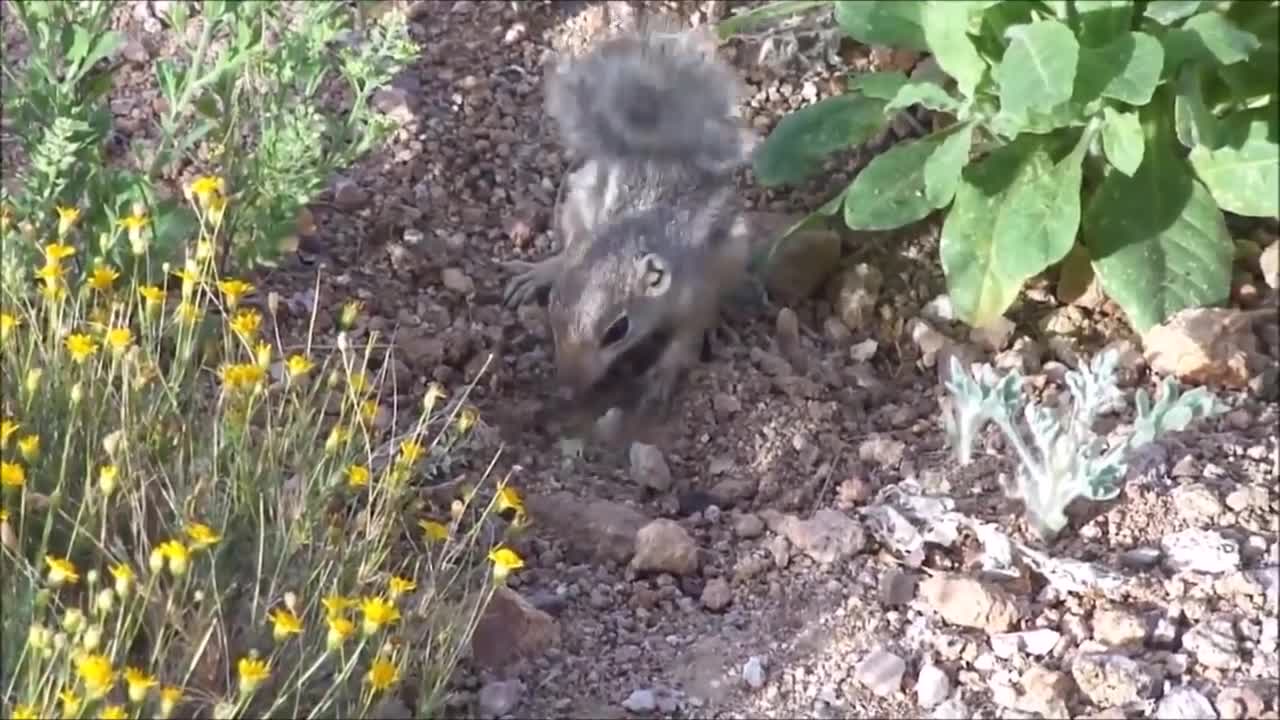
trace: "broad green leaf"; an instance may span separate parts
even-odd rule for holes
[[[1185,161],[1178,156],[1172,130],[1160,116],[1167,105],[1167,90],[1159,91],[1156,102],[1140,111],[1146,140],[1142,163],[1132,178],[1110,169],[1091,199],[1085,215],[1085,239],[1104,291],[1122,307],[1135,329],[1142,333],[1182,309],[1219,303],[1228,298],[1233,250],[1222,213],[1210,193],[1193,175]]]
[[[1146,33],[1134,32],[1123,34],[1102,48],[1081,48],[1079,73],[1073,95],[1075,102],[1086,104],[1099,96],[1139,106],[1147,104],[1159,82],[1164,60],[1163,49],[1158,40]]]
[[[1052,19],[1010,28],[1011,42],[995,71],[1002,111],[1014,115],[1022,115],[1026,110],[1034,108],[1050,108],[1066,101],[1071,97],[1079,50],[1078,42],[1066,25]]]
[[[73,41],[66,53],[66,62],[73,73],[77,71],[89,51],[91,45],[92,37],[88,28],[83,26],[75,26],[73,30]]]
[[[972,8],[967,3],[931,0],[921,8],[921,22],[925,39],[939,66],[956,80],[957,86],[963,96],[967,98],[973,96],[987,66],[967,34],[967,28]]]
[[[1113,167],[1128,176],[1132,176],[1139,166],[1143,157],[1144,135],[1137,113],[1120,111],[1107,107],[1104,111],[1104,124],[1102,130],[1103,147],[1107,158]]]
[[[1021,239],[1013,248],[996,245],[995,224],[1001,207],[1010,193],[1028,178],[1047,172],[1052,168],[1052,160],[1045,148],[1046,140],[1040,136],[1024,135],[1010,144],[997,148],[980,161],[969,165],[963,172],[941,234],[940,253],[949,296],[958,317],[972,326],[981,327],[1001,316],[1017,296],[1034,262],[1029,262]]]
[[[907,76],[900,71],[880,71],[860,74],[851,79],[847,88],[852,92],[860,92],[865,96],[888,101],[894,99],[898,92],[908,81]]]
[[[1217,128],[1218,120],[1206,107],[1201,88],[1201,73],[1194,67],[1184,67],[1180,73],[1177,81],[1174,111],[1174,121],[1176,134],[1180,142],[1188,149],[1198,145],[1217,147]]]
[[[855,2],[839,1],[834,3],[836,21],[844,32],[857,41],[867,45],[877,45],[910,49],[922,52],[928,51],[920,19],[920,4],[916,2],[899,2],[895,0],[860,0]]]
[[[1256,36],[1241,29],[1220,12],[1210,11],[1195,15],[1185,22],[1182,27],[1164,34],[1162,40],[1166,56],[1164,70],[1166,75],[1173,74],[1184,61],[1215,62],[1224,66],[1245,61],[1250,54],[1262,45]]]
[[[770,186],[799,182],[817,171],[823,158],[833,152],[864,142],[885,124],[883,101],[859,95],[847,94],[825,99],[797,111],[783,118],[758,150],[754,163],[754,171],[761,185]]]
[[[1240,215],[1256,217],[1280,217],[1280,151],[1277,144],[1277,123],[1273,106],[1234,115],[1222,123],[1219,139],[1223,144],[1215,149],[1199,144],[1190,151],[1189,161],[1221,209]]]
[[[1195,14],[1201,6],[1201,0],[1149,0],[1143,15],[1163,25],[1170,25],[1177,21]]]
[[[1081,185],[1083,156],[1092,138],[1092,131],[1082,132],[1071,152],[1042,172],[1040,162],[1031,165],[999,205],[993,231],[991,259],[999,263],[1000,273],[1005,281],[1017,281],[1018,286],[1063,258],[1075,244],[1081,217]]]
[[[1073,0],[1080,24],[1080,44],[1089,47],[1099,47],[1111,42],[1131,29],[1134,6],[1133,0]]]
[[[1275,93],[1280,84],[1280,6],[1275,2],[1236,2],[1231,5],[1227,12],[1228,18],[1242,30],[1251,33],[1259,39],[1261,45],[1250,54],[1245,62],[1224,66],[1218,69],[1218,73],[1231,88],[1235,101],[1245,101],[1270,93]]]
[[[849,228],[856,230],[884,230],[896,228],[921,219],[935,209],[926,194],[924,170],[926,162],[937,146],[939,138],[935,135],[896,146],[872,160],[857,176],[850,185],[844,201],[844,219]]]
[[[110,31],[99,37],[80,67],[76,77],[77,81],[92,69],[95,64],[111,55],[124,44],[125,38],[121,33]]]
[[[960,106],[960,102],[951,96],[939,85],[928,82],[909,82],[901,87],[893,99],[884,107],[884,112],[890,115],[916,104],[937,112],[954,113]]]
[[[962,170],[969,161],[973,128],[972,123],[963,123],[956,127],[939,145],[926,162],[924,170],[926,196],[933,208],[941,208],[951,202],[960,180]]]

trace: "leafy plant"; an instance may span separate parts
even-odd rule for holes
[[[1085,368],[1068,372],[1065,380],[1073,403],[1064,417],[1034,401],[1023,406],[1022,377],[1015,371],[999,377],[990,365],[981,365],[972,376],[953,356],[947,386],[954,404],[945,417],[947,430],[962,465],[972,460],[972,446],[977,433],[989,422],[994,422],[1013,446],[1020,462],[1011,487],[1005,489],[1013,497],[1024,500],[1030,524],[1045,540],[1054,537],[1067,523],[1065,508],[1079,495],[1097,501],[1111,500],[1119,494],[1132,452],[1169,430],[1182,431],[1193,421],[1219,413],[1222,409],[1210,392],[1202,386],[1182,395],[1171,377],[1163,380],[1160,399],[1153,405],[1145,390],[1140,389],[1135,396],[1137,414],[1131,435],[1109,448],[1092,429],[1097,416],[1123,399],[1114,377],[1118,353],[1110,350],[1095,357]],[[1021,413],[1026,422],[1030,445],[1014,419]]]
[[[770,186],[799,182],[816,173],[829,153],[867,141],[903,109],[919,105],[948,119],[927,137],[898,145],[871,161],[853,182],[792,230],[839,213],[847,227],[863,230],[894,229],[946,208],[940,254],[953,306],[961,320],[981,327],[1004,313],[1028,279],[1058,264],[1074,250],[1091,261],[1063,264],[1063,272],[1090,271],[1141,332],[1183,308],[1220,302],[1228,298],[1233,247],[1222,212],[1261,217],[1280,216],[1280,167],[1277,88],[1280,77],[1280,2],[1233,0],[1055,0],[1036,2],[999,0],[833,2],[835,19],[846,34],[862,43],[931,53],[910,77],[897,71],[867,73],[849,79],[847,93],[814,103],[783,118],[758,151],[754,170],[759,183]],[[809,9],[813,3],[774,3],[726,21],[719,30],[725,37],[767,17]]]
[[[11,4],[32,46],[22,70],[5,65],[5,112],[15,117],[19,144],[31,162],[17,171],[20,193],[0,200],[12,208],[12,219],[32,237],[50,237],[55,216],[47,212],[51,206],[80,207],[85,224],[107,229],[81,257],[113,263],[127,273],[138,270],[152,282],[164,263],[179,264],[185,242],[197,228],[195,214],[167,181],[192,165],[217,164],[231,204],[222,224],[231,242],[223,249],[242,263],[271,263],[294,236],[299,209],[321,191],[335,170],[347,166],[388,138],[391,122],[368,105],[372,94],[398,73],[417,52],[402,12],[386,12],[374,23],[360,24],[355,10],[336,0],[309,3],[237,2],[172,3],[167,18],[175,35],[187,43],[177,57],[158,59],[154,65],[163,106],[156,123],[160,142],[134,165],[108,162],[104,154],[111,132],[111,115],[105,95],[112,82],[110,60],[125,40],[107,27],[112,3],[93,0],[78,3],[24,2]],[[145,216],[151,221],[154,266],[137,266],[138,248],[127,245],[119,222],[130,216]],[[20,249],[0,249],[5,282],[25,282],[22,273],[39,257],[23,242]],[[321,111],[321,92],[332,77],[343,80],[351,105],[337,114]]]

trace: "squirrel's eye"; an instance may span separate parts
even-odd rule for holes
[[[602,346],[605,347],[615,344],[625,338],[629,329],[629,322],[627,316],[623,315],[614,322],[607,330],[602,339]]]

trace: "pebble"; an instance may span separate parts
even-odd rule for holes
[[[933,663],[927,663],[920,668],[915,688],[918,705],[926,710],[932,708],[943,702],[951,694],[951,681],[946,672]]]
[[[766,681],[766,673],[762,659],[758,656],[752,656],[749,657],[742,669],[742,676],[745,683],[750,687],[754,689],[759,689],[763,687]]]
[[[496,681],[485,684],[479,691],[477,700],[480,713],[485,716],[492,717],[499,717],[509,714],[515,710],[525,689],[523,684],[517,679],[507,681]]]
[[[1128,648],[1141,647],[1147,638],[1147,622],[1142,616],[1131,610],[1123,608],[1105,608],[1095,612],[1093,618],[1093,637],[1100,642],[1115,648]]]
[[[1222,504],[1212,489],[1202,483],[1191,483],[1176,487],[1173,492],[1173,503],[1180,516],[1194,524],[1200,524],[1214,520],[1222,513]]]
[[[1218,714],[1213,705],[1204,694],[1189,686],[1181,685],[1167,691],[1157,704],[1154,715],[1162,720],[1217,720]]]
[[[665,492],[670,489],[673,483],[672,475],[666,460],[661,450],[652,445],[635,442],[631,444],[629,453],[630,467],[630,476],[633,482],[641,486],[650,488],[659,492]]]
[[[906,667],[905,661],[897,655],[882,648],[873,651],[858,664],[854,672],[855,679],[880,697],[891,696],[899,690]]]
[[[1166,568],[1173,572],[1189,571],[1210,574],[1220,574],[1229,572],[1239,568],[1241,561],[1238,543],[1213,530],[1190,529],[1166,535],[1160,540]]]
[[[975,579],[953,574],[939,573],[928,578],[921,583],[919,593],[928,605],[945,620],[951,624],[985,630],[991,633],[1006,632],[1015,624],[1020,615],[1018,607],[1011,596],[1001,588],[983,583]]]
[[[1073,688],[1072,680],[1066,673],[1046,668],[1040,665],[1032,665],[1022,675],[1019,681],[1024,693],[1014,705],[1020,709],[1048,717],[1068,717],[1067,704],[1071,699]]]
[[[1150,697],[1156,688],[1156,679],[1147,667],[1135,660],[1122,655],[1099,653],[1082,653],[1076,656],[1071,665],[1071,673],[1080,689],[1095,704],[1105,706],[1133,703]]]
[[[739,537],[745,539],[752,539],[760,537],[764,533],[765,525],[759,516],[754,513],[743,513],[735,516],[733,524],[734,533]]]
[[[733,600],[732,590],[728,582],[722,578],[714,578],[707,583],[701,594],[701,603],[705,608],[714,612],[723,611]]]
[[[891,568],[882,574],[879,581],[878,590],[880,602],[889,607],[904,605],[913,600],[916,594],[917,580],[915,575],[897,568]]]
[[[998,658],[1009,659],[1021,650],[1032,656],[1041,656],[1050,653],[1062,637],[1061,633],[1048,627],[1025,631],[993,634],[990,638],[993,652]]]
[[[1240,664],[1239,647],[1236,636],[1234,618],[1228,613],[1216,613],[1201,619],[1182,636],[1182,647],[1202,664],[1211,668],[1230,669]]]
[[[637,714],[650,713],[657,709],[657,698],[655,692],[650,689],[636,689],[622,703],[624,709]]]
[[[632,566],[637,570],[643,572],[666,572],[676,575],[691,575],[698,569],[698,547],[685,528],[675,521],[663,517],[650,522],[639,530],[635,537],[635,554],[632,560]]]
[[[442,283],[448,289],[456,293],[463,295],[470,295],[475,289],[473,281],[460,269],[451,267],[443,270],[441,276]]]

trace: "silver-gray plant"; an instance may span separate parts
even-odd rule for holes
[[[1065,378],[1072,400],[1070,410],[1063,415],[1032,401],[1023,407],[1022,378],[1016,370],[1000,377],[989,364],[980,365],[972,376],[953,356],[947,388],[954,400],[952,411],[944,413],[947,430],[962,465],[971,462],[974,436],[989,421],[996,423],[1017,453],[1020,463],[1011,487],[1005,487],[1010,496],[1024,500],[1030,523],[1043,540],[1052,539],[1067,523],[1065,507],[1079,495],[1101,502],[1115,498],[1121,490],[1131,453],[1168,430],[1183,430],[1194,420],[1216,414],[1224,409],[1203,386],[1182,394],[1172,378],[1164,378],[1159,401],[1153,404],[1145,390],[1138,390],[1135,397],[1137,412],[1132,434],[1111,448],[1092,430],[1097,415],[1123,398],[1114,378],[1118,353],[1109,350],[1095,357],[1085,368],[1068,372]],[[1021,410],[1031,443],[1014,421]]]

